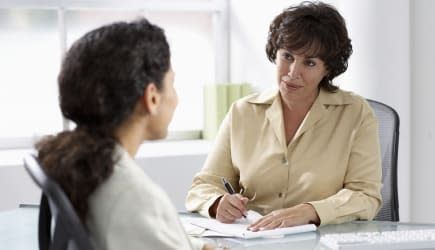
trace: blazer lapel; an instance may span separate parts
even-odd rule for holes
[[[290,144],[305,133],[307,131],[314,128],[316,124],[326,116],[327,111],[324,106],[322,102],[321,103],[318,97],[315,102],[313,104],[311,108],[305,117],[302,123],[299,127],[294,136]]]
[[[275,99],[273,101],[270,107],[267,109],[265,114],[269,122],[269,123],[273,130],[276,137],[280,144],[281,145],[285,148],[287,147],[286,144],[284,129],[283,115],[282,110],[281,101],[279,95],[277,95]]]

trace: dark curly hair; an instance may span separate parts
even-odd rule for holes
[[[150,82],[154,82],[160,91],[163,87],[163,77],[170,67],[170,49],[163,30],[142,18],[133,22],[118,22],[98,28],[86,34],[73,44],[65,56],[58,79],[60,106],[63,115],[77,124],[76,128],[72,131],[62,132],[55,136],[48,136],[35,145],[38,152],[38,158],[48,175],[57,181],[70,199],[81,220],[85,221],[87,213],[89,196],[96,188],[100,184],[111,175],[116,160],[113,154],[117,139],[114,134],[116,129],[127,119],[131,116],[137,102]]]
[[[346,71],[348,64],[348,59],[352,53],[352,47],[350,38],[349,38],[344,19],[333,6],[320,2],[313,2],[305,1],[298,5],[290,7],[286,9],[274,19],[270,25],[269,30],[266,48],[267,57],[271,62],[275,63],[277,53],[278,49],[284,48],[290,51],[301,51],[308,54],[311,57],[318,57],[324,61],[329,74],[321,80],[319,87],[333,93],[339,88],[331,83],[335,77]]]

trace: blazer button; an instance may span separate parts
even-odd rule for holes
[[[280,192],[279,194],[278,194],[279,199],[280,198],[284,195]]]
[[[282,164],[287,165],[288,163],[288,161],[286,157],[284,156],[282,159]]]

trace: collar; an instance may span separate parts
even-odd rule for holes
[[[297,138],[307,131],[315,127],[320,122],[327,117],[328,110],[329,106],[347,105],[354,102],[354,98],[352,98],[353,93],[341,90],[334,93],[328,92],[320,88],[319,94],[306,116],[304,120],[296,132],[291,143]],[[287,147],[286,140],[285,142],[284,126],[282,114],[281,98],[280,98],[278,89],[270,89],[257,95],[254,95],[246,101],[253,104],[259,104],[270,105],[266,108],[266,112],[265,114],[271,125],[281,145],[285,148]]]
[[[347,91],[339,90],[334,93],[328,92],[320,88],[319,94],[314,103],[317,103],[323,106],[336,105],[344,105],[353,103],[354,99],[352,97],[353,93]],[[255,95],[248,99],[247,102],[255,104],[267,104],[271,105],[278,97],[280,91],[276,88],[272,88],[274,89],[269,89],[257,95]]]
[[[136,164],[135,160],[131,157],[124,147],[119,143],[118,143],[115,145],[113,157],[116,166],[117,165],[123,167],[131,166]]]

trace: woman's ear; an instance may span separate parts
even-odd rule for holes
[[[325,73],[324,77],[328,78],[330,75],[330,71],[327,67],[326,71],[325,69]]]
[[[150,115],[156,115],[158,112],[158,108],[160,104],[161,99],[161,95],[157,88],[155,84],[151,82],[147,86],[144,91],[143,98],[142,96],[145,109]]]

